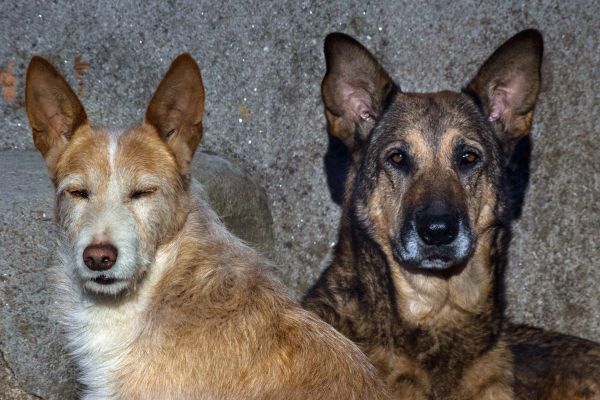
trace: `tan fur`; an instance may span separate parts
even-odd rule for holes
[[[183,55],[175,60],[149,105],[145,122],[120,132],[89,126],[82,107],[62,77],[46,61],[34,57],[28,72],[27,107],[37,146],[45,157],[57,191],[57,220],[63,232],[60,247],[61,266],[56,271],[58,312],[66,332],[67,344],[79,368],[87,399],[387,399],[389,393],[364,354],[354,344],[289,298],[282,287],[267,275],[270,263],[227,231],[201,198],[201,188],[189,178],[189,163],[202,134],[201,121],[205,98],[198,68],[189,55]],[[87,270],[80,249],[90,245],[112,245],[119,251],[115,264],[106,271]],[[60,125],[47,122],[58,117]],[[63,106],[55,107],[57,97]]]
[[[259,271],[262,260],[251,250],[242,246],[236,248],[221,227],[201,215],[207,212],[201,208],[190,214],[183,230],[159,255],[167,260],[162,277],[148,289],[149,304],[137,324],[136,339],[128,349],[128,356],[117,368],[114,385],[121,398],[261,398],[294,399],[317,398],[361,398],[382,396],[368,379],[361,381],[371,389],[358,389],[355,378],[372,374],[361,355],[347,343],[342,342],[335,331],[299,309],[296,304],[285,296],[282,289]],[[350,379],[355,383],[348,388]]]

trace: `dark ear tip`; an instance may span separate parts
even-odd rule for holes
[[[171,64],[171,69],[176,68],[184,67],[185,68],[191,68],[198,71],[199,73],[199,67],[197,63],[193,57],[188,53],[183,53],[181,54],[175,58]]]
[[[516,34],[513,39],[520,42],[528,42],[536,49],[540,52],[543,52],[543,37],[541,32],[536,29],[531,28],[522,31]]]
[[[175,58],[173,62],[195,62],[195,61],[191,55],[189,53],[185,52],[186,53],[182,53]]]
[[[325,53],[328,54],[335,48],[339,47],[341,45],[357,45],[362,47],[358,41],[349,35],[339,32],[332,32],[327,35],[325,39],[324,45]]]
[[[516,34],[518,35],[515,36],[519,36],[533,40],[541,42],[543,41],[542,33],[538,30],[533,28],[529,28],[522,31]]]
[[[54,67],[49,61],[44,58],[40,56],[34,55],[31,59],[28,66],[28,76],[30,71],[38,69],[44,69],[48,70],[55,71]]]
[[[29,63],[26,73],[25,81],[26,91],[26,96],[32,84],[35,85],[34,81],[36,82],[42,79],[42,80],[50,78],[53,79],[64,79],[55,67],[46,59],[38,55],[32,57]]]
[[[333,43],[339,41],[356,41],[351,36],[341,32],[332,32],[327,35],[325,39],[325,43]]]
[[[40,56],[36,55],[33,55],[31,59],[29,65],[48,64],[49,62],[44,58]]]

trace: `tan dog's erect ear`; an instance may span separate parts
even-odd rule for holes
[[[194,60],[189,54],[185,53],[177,57],[170,66],[168,71],[155,92],[146,111],[145,120],[157,129],[161,137],[169,146],[175,155],[180,169],[183,175],[189,175],[189,165],[202,136],[202,119],[204,111],[204,89],[200,71],[198,66]]]
[[[494,124],[496,132],[506,152],[510,152],[518,140],[530,133],[533,115],[533,110],[539,94],[541,83],[541,67],[543,52],[543,40],[541,34],[537,30],[529,29],[516,34],[495,51],[493,55],[484,63],[473,80],[467,86],[466,91],[476,95],[479,99],[488,120]]]
[[[329,133],[339,138],[348,148],[352,152],[358,149],[365,140],[382,110],[386,98],[395,87],[394,82],[369,51],[350,36],[340,33],[331,33],[326,37],[324,49],[327,67],[327,71],[322,84],[322,93],[328,125]]]
[[[49,169],[53,169],[57,158],[77,129],[82,125],[87,123],[87,117],[84,109],[75,93],[57,70],[46,60],[35,55],[30,62],[27,72],[25,94],[27,115],[33,132],[33,140],[36,147],[41,153],[44,158]]]

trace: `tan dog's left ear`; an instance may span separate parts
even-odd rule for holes
[[[33,142],[42,155],[52,175],[58,157],[74,134],[76,130],[87,123],[87,115],[77,96],[62,76],[48,61],[41,57],[34,55],[29,64],[26,76],[25,99],[27,115],[33,132]]]
[[[487,119],[494,125],[496,132],[505,150],[510,153],[518,140],[530,133],[533,115],[533,110],[539,94],[541,83],[541,67],[543,52],[543,40],[539,30],[529,29],[520,32],[511,38],[498,48],[482,66],[475,77],[464,90],[477,96],[481,102]]]
[[[177,57],[170,66],[168,71],[160,83],[148,106],[145,117],[145,121],[156,128],[160,136],[168,145],[175,155],[182,175],[189,176],[189,165],[202,136],[202,121],[204,110],[204,88],[199,67],[190,54],[184,53]]]

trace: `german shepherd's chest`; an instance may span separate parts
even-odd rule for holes
[[[371,253],[368,264],[361,263],[341,264],[334,262],[305,298],[304,305],[324,319],[358,344],[374,364],[398,398],[433,399],[461,399],[465,377],[484,360],[486,365],[492,362],[487,358],[498,358],[493,362],[494,368],[502,369],[510,356],[496,349],[504,347],[498,342],[499,320],[494,320],[491,312],[485,311],[477,315],[465,317],[459,323],[440,325],[444,318],[440,317],[437,326],[433,317],[416,324],[405,319],[397,304],[402,303],[402,294],[395,290],[391,276],[385,274],[389,269],[381,258]],[[382,263],[373,268],[377,258]],[[494,357],[487,357],[490,350]],[[347,259],[339,256],[336,260]]]

